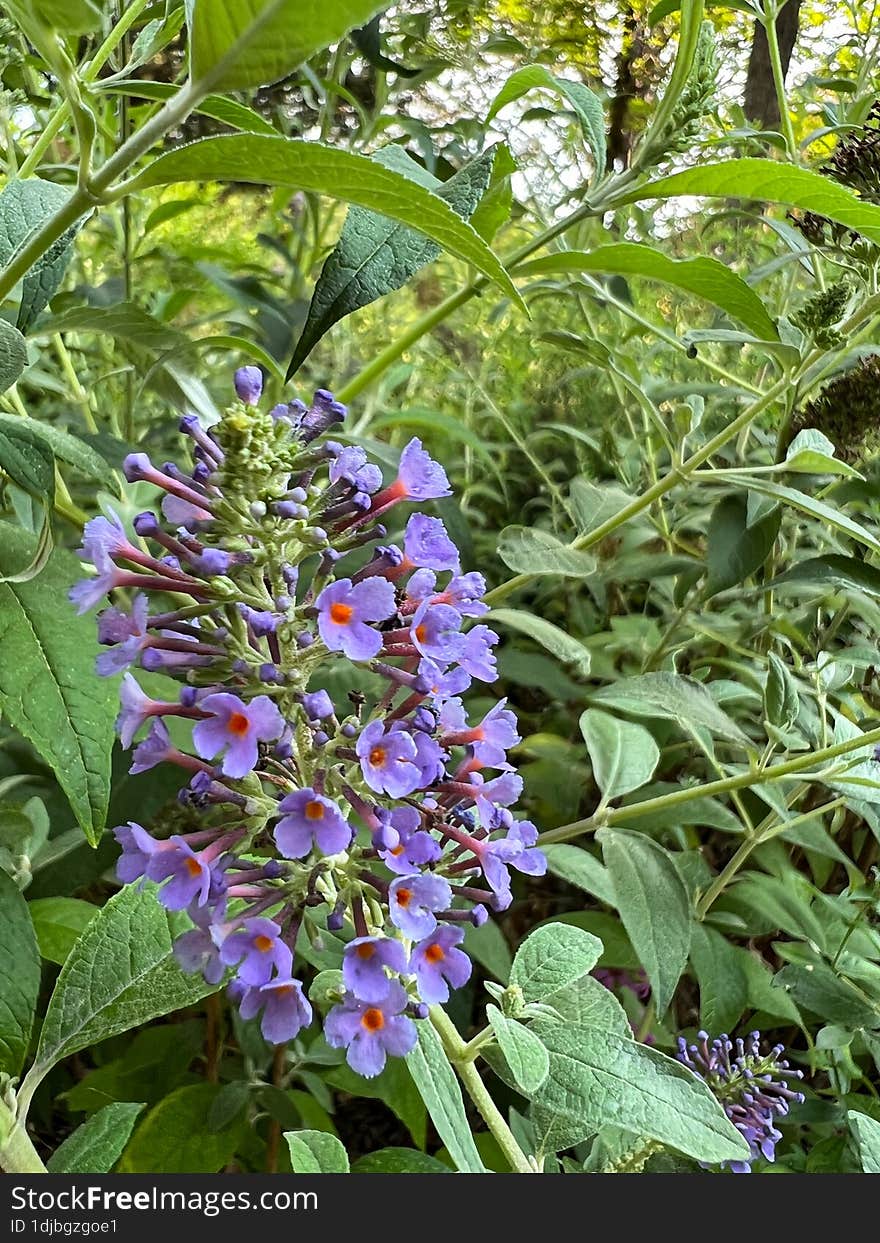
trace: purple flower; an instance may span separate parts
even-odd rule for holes
[[[483,765],[498,768],[506,763],[506,749],[517,744],[520,740],[516,727],[516,718],[512,711],[506,709],[506,700],[499,701],[486,715],[478,726],[472,728],[468,725],[464,707],[460,699],[450,699],[443,704],[440,712],[439,721],[443,731],[441,739],[444,746],[467,745],[471,747],[474,756]]]
[[[450,604],[465,616],[480,616],[489,611],[488,606],[481,601],[486,589],[486,583],[483,575],[477,572],[471,572],[466,574],[452,578],[440,596],[441,601]]]
[[[492,682],[498,678],[494,653],[490,650],[499,640],[499,635],[481,623],[468,631],[464,638],[464,643],[456,658],[462,667],[473,677],[486,682]]]
[[[247,986],[259,986],[268,982],[275,968],[280,977],[289,978],[293,963],[292,951],[281,939],[281,928],[273,920],[263,917],[245,919],[241,930],[232,933],[223,940],[220,952],[221,962],[228,966],[237,966],[236,976]]]
[[[109,651],[99,654],[96,661],[96,670],[100,676],[112,676],[125,670],[136,660],[148,637],[147,626],[149,603],[145,595],[138,593],[133,597],[131,613],[127,614],[113,607],[104,610],[98,617],[98,639],[101,644],[114,645]]]
[[[262,1009],[261,1031],[265,1039],[271,1044],[283,1044],[292,1039],[312,1022],[312,1008],[305,996],[301,982],[288,975],[276,978],[260,986],[246,988],[240,1002],[240,1013],[244,1019],[253,1018]]]
[[[337,580],[322,591],[317,600],[319,634],[330,651],[342,651],[350,660],[361,661],[372,659],[382,647],[382,636],[366,623],[370,621],[382,621],[393,615],[395,608],[394,587],[384,578],[371,577],[353,585],[349,578]]]
[[[392,938],[380,936],[354,938],[346,947],[344,952],[342,973],[345,986],[359,1000],[370,1003],[382,1002],[390,993],[392,982],[385,972],[386,968],[394,973],[403,973],[407,967],[407,955],[401,942]]]
[[[439,664],[448,664],[458,659],[467,640],[460,634],[461,615],[448,605],[434,605],[424,600],[414,614],[410,631],[413,644],[421,655]]]
[[[226,692],[209,694],[199,702],[199,707],[209,715],[207,720],[200,720],[193,729],[193,742],[199,755],[207,760],[224,751],[221,768],[224,775],[234,778],[242,778],[254,768],[258,757],[258,742],[274,740],[280,736],[284,727],[284,721],[277,707],[268,696],[262,695],[256,697],[246,704],[236,695]]]
[[[404,449],[401,455],[396,483],[391,487],[399,490],[400,498],[421,501],[449,496],[452,492],[445,471],[422,447],[421,441],[417,438],[413,438]]]
[[[415,974],[420,997],[428,1004],[444,1003],[448,1000],[450,988],[461,988],[470,977],[472,966],[467,954],[457,948],[464,939],[463,929],[447,925],[438,927],[431,935],[418,943],[413,949],[410,960],[410,971]]]
[[[353,830],[336,803],[308,786],[286,795],[279,804],[279,810],[286,813],[275,827],[274,837],[280,851],[288,858],[302,858],[308,855],[314,846],[325,856],[332,856],[345,850],[351,842]]]
[[[137,746],[132,753],[132,761],[129,771],[133,776],[154,768],[159,764],[173,759],[181,754],[173,747],[167,727],[161,719],[157,719],[152,722],[146,737]]]
[[[545,874],[547,866],[546,858],[542,851],[534,848],[539,836],[536,828],[530,821],[515,821],[505,837],[482,845],[478,855],[485,877],[496,896],[508,905],[511,898],[509,867],[512,867],[525,874],[537,876]]]
[[[332,701],[327,691],[322,689],[312,693],[302,695],[302,705],[309,720],[314,721],[324,719],[334,715],[335,709]]]
[[[116,719],[116,727],[123,748],[127,750],[131,747],[134,736],[150,716],[174,711],[175,705],[162,703],[154,700],[145,694],[131,673],[126,673],[122,681],[119,694],[121,710]]]
[[[468,672],[459,666],[454,667],[445,672],[436,662],[426,659],[422,659],[417,670],[429,687],[428,693],[435,702],[441,702],[447,698],[459,695],[466,691],[471,684],[471,677]]]
[[[99,516],[87,522],[84,528],[82,547],[78,551],[79,556],[91,562],[100,573],[104,573],[113,568],[114,558],[128,551],[135,551],[128,539],[121,521],[112,510],[109,518]]]
[[[234,377],[234,386],[236,394],[242,402],[248,405],[256,405],[259,401],[263,386],[263,378],[260,369],[255,366],[245,366],[236,370]]]
[[[706,1082],[732,1123],[748,1143],[751,1151],[748,1160],[726,1162],[733,1173],[751,1173],[751,1162],[763,1156],[769,1163],[775,1160],[775,1145],[783,1137],[775,1125],[776,1119],[788,1115],[790,1103],[803,1103],[804,1095],[788,1086],[789,1081],[802,1078],[802,1072],[791,1070],[788,1061],[782,1058],[784,1047],[776,1044],[766,1055],[760,1051],[760,1031],[751,1032],[746,1041],[738,1039],[734,1042],[726,1034],[709,1042],[708,1033],[701,1031],[697,1035],[697,1044],[688,1045],[684,1037],[679,1037],[677,1059]]]
[[[381,488],[382,476],[380,469],[367,461],[367,453],[359,446],[346,446],[341,448],[329,467],[329,479],[332,484],[343,480],[357,490],[371,494]]]
[[[411,565],[437,571],[446,570],[459,571],[459,551],[448,536],[445,526],[441,520],[418,513],[413,513],[409,519],[404,533],[404,546],[405,556]]]
[[[116,864],[117,875],[122,884],[128,884],[144,876],[150,859],[158,851],[171,845],[166,842],[158,842],[138,823],[130,821],[126,825],[115,827],[113,833],[123,852]]]
[[[226,972],[215,937],[214,912],[208,908],[196,907],[189,913],[196,926],[177,937],[172,947],[175,958],[183,971],[190,974],[201,973],[208,984],[218,984]]]
[[[419,729],[412,732],[411,736],[415,744],[416,752],[414,762],[418,770],[418,783],[416,788],[425,789],[443,778],[445,774],[445,762],[447,754],[436,741],[423,730]]]
[[[324,1033],[328,1044],[336,1048],[347,1047],[346,1060],[352,1069],[366,1078],[375,1077],[384,1069],[387,1055],[403,1057],[413,1049],[417,1041],[415,1024],[403,1013],[408,1003],[406,991],[397,981],[390,981],[388,994],[381,1002],[374,1004],[358,1000],[353,994],[347,994],[341,1005],[334,1006],[326,1016]]]
[[[199,906],[205,906],[211,896],[222,890],[222,877],[202,853],[195,853],[185,840],[178,836],[172,836],[167,844],[174,849],[162,849],[151,854],[145,872],[148,878],[159,883],[167,882],[160,891],[159,899],[169,910],[182,910],[195,903]]]
[[[421,939],[431,934],[437,926],[435,912],[448,909],[452,899],[451,889],[447,881],[438,876],[430,874],[414,874],[395,878],[390,884],[388,900],[390,917],[394,925],[407,936],[413,939]]]
[[[416,789],[420,779],[420,771],[416,762],[417,748],[412,736],[404,730],[393,731],[386,734],[382,720],[374,720],[363,729],[356,745],[356,754],[360,760],[362,772],[365,780],[372,790],[389,794],[393,798],[404,797]]]
[[[383,861],[389,869],[400,875],[411,875],[419,868],[438,859],[442,852],[439,842],[429,833],[421,829],[422,817],[418,810],[412,806],[404,805],[393,810],[388,817],[387,826],[390,830],[389,838],[379,852]]]

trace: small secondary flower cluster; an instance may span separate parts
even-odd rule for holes
[[[319,1004],[334,1002],[323,1020],[325,1037],[364,1076],[379,1074],[388,1055],[406,1055],[418,1038],[414,1022],[468,979],[472,965],[461,947],[465,929],[511,903],[510,868],[537,876],[546,870],[534,826],[510,813],[523,787],[506,754],[519,741],[515,717],[502,700],[473,725],[460,696],[474,680],[494,681],[496,633],[474,620],[486,612],[482,575],[461,572],[458,552],[440,519],[416,512],[407,519],[400,544],[375,544],[388,536],[381,519],[400,503],[428,501],[451,494],[445,473],[414,438],[403,450],[395,479],[387,485],[362,448],[325,438],[346,413],[329,392],[261,411],[261,372],[248,366],[235,374],[236,401],[210,430],[190,415],[180,423],[194,443],[194,468],[186,474],[171,462],[157,468],[142,452],[126,458],[125,477],[160,488],[164,521],[153,511],[137,514],[131,540],[116,515],[88,523],[81,553],[98,571],[70,592],[81,613],[121,589],[130,593],[127,609],[117,601],[99,615],[99,673],[113,675],[135,665],[179,680],[177,699],[152,699],[128,671],[123,679],[118,727],[123,746],[134,746],[132,773],[170,762],[190,774],[179,800],[199,817],[195,829],[159,839],[134,822],[118,828],[120,880],[154,880],[166,908],[188,911],[194,926],[174,944],[181,966],[218,984],[233,967],[231,989],[245,1018],[261,1015],[262,1032],[270,1042],[286,1042],[312,1021],[312,1005],[294,971],[295,955],[337,933],[344,942],[340,972],[308,995]],[[378,689],[373,699],[352,690],[343,709],[321,684],[329,663],[342,658],[373,672]],[[179,744],[167,727],[170,719],[191,723],[191,743]],[[151,614],[146,592],[159,598]]]
[[[790,1069],[788,1061],[783,1059],[784,1047],[776,1044],[766,1055],[760,1052],[760,1032],[751,1032],[745,1041],[723,1035],[710,1041],[705,1030],[697,1033],[697,1043],[689,1045],[683,1037],[679,1037],[677,1059],[706,1082],[723,1107],[729,1119],[750,1145],[750,1160],[729,1162],[730,1168],[734,1173],[751,1173],[751,1162],[763,1156],[768,1161],[774,1161],[776,1143],[783,1137],[775,1125],[776,1119],[786,1115],[792,1102],[803,1103],[804,1095],[789,1087],[789,1081],[802,1078],[802,1071]]]

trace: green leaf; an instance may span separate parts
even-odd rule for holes
[[[604,861],[613,881],[618,912],[638,957],[648,975],[658,1016],[665,1014],[687,960],[691,942],[691,906],[687,891],[671,855],[651,838],[630,831],[603,829],[597,835],[602,845]]]
[[[218,1173],[232,1159],[243,1134],[243,1125],[240,1119],[219,1130],[211,1130],[208,1121],[209,1110],[222,1088],[217,1084],[201,1083],[179,1088],[159,1102],[147,1115],[138,1127],[121,1157],[117,1172],[127,1174],[167,1174]]]
[[[121,1055],[92,1069],[64,1093],[64,1101],[69,1110],[93,1113],[111,1102],[143,1101],[150,1106],[184,1083],[190,1064],[204,1047],[205,1023],[199,1019],[141,1028],[127,1041]]]
[[[284,1136],[288,1144],[293,1172],[297,1174],[344,1174],[349,1172],[349,1160],[346,1150],[338,1138],[325,1132],[312,1130],[303,1130],[295,1132],[286,1132]]]
[[[741,1160],[748,1156],[748,1146],[727,1118],[706,1084],[683,1066],[655,1050],[606,1029],[595,1027],[541,1024],[542,1038],[550,1054],[550,1072],[535,1098],[541,1110],[562,1121],[582,1140],[609,1122],[636,1135],[655,1139],[699,1160],[712,1163],[728,1160]]]
[[[705,591],[707,598],[740,583],[763,565],[773,547],[781,521],[781,510],[776,506],[751,526],[748,523],[748,501],[743,493],[722,497],[715,507],[710,520],[707,539],[708,576]]]
[[[714,305],[762,339],[778,340],[777,328],[758,295],[730,267],[716,259],[704,256],[687,259],[673,259],[647,245],[623,242],[599,247],[592,251],[563,251],[527,262],[517,268],[517,274],[526,277],[591,271],[638,277],[658,281],[686,291]]]
[[[0,267],[5,266],[26,240],[51,216],[66,205],[71,193],[69,189],[38,178],[9,180],[0,195]],[[72,242],[76,229],[67,230],[36,262],[23,277],[17,327],[25,333],[58,289],[70,259]]]
[[[27,351],[25,339],[19,331],[5,319],[0,318],[0,392],[4,392],[15,383],[27,365]]]
[[[416,1021],[418,1044],[406,1057],[406,1063],[431,1117],[438,1134],[448,1150],[458,1170],[464,1173],[484,1173],[484,1168],[474,1143],[470,1124],[466,1116],[458,1082],[439,1037],[429,1020]]]
[[[294,374],[323,335],[341,319],[405,284],[416,272],[439,257],[441,247],[421,233],[400,223],[354,205],[349,210],[338,241],[324,265],[313,294],[306,322],[287,371],[288,378]],[[443,183],[411,159],[401,147],[395,144],[381,149],[371,158],[382,166],[398,173],[443,199],[464,221],[470,218],[489,182],[497,149],[491,148]]]
[[[578,117],[584,136],[591,149],[594,160],[594,182],[599,180],[605,172],[607,146],[603,106],[597,96],[581,83],[556,77],[541,65],[531,65],[514,72],[494,99],[486,118],[487,125],[502,108],[533,89],[549,90],[562,97],[571,107]]]
[[[272,84],[291,72],[315,53],[339,40],[353,28],[365,25],[374,15],[387,8],[387,0],[324,0],[318,4],[304,4],[299,0],[185,0],[190,48],[190,77],[205,90],[238,90]]]
[[[48,961],[63,965],[75,942],[100,909],[92,903],[69,897],[50,897],[52,898],[35,899],[28,904],[41,956]]]
[[[413,227],[499,285],[520,309],[524,305],[503,266],[479,235],[439,196],[364,156],[318,144],[279,137],[236,134],[205,139],[165,153],[148,166],[138,178],[138,188],[189,181],[211,180],[280,185],[316,192],[356,204]]]
[[[590,672],[590,652],[582,643],[545,619],[523,611],[507,609],[494,609],[482,619],[509,627],[527,635],[564,663],[571,664],[576,672],[585,677]]]
[[[358,1174],[383,1173],[388,1174],[448,1174],[453,1172],[448,1166],[432,1157],[417,1150],[395,1147],[388,1147],[362,1156],[352,1165],[351,1173]]]
[[[857,231],[870,241],[880,244],[880,208],[859,198],[836,182],[815,172],[793,165],[784,165],[759,158],[745,158],[698,166],[643,185],[619,200],[620,204],[682,196],[691,196],[750,199],[792,207],[818,214]]]
[[[0,583],[0,708],[7,720],[31,742],[44,760],[52,767],[89,842],[96,844],[103,830],[110,792],[110,764],[118,706],[115,682],[94,676],[94,662],[99,650],[92,619],[77,616],[66,598],[70,585],[82,575],[76,557],[56,549],[39,575],[30,581]],[[14,574],[34,556],[35,540],[26,533],[6,524],[0,524],[0,574]]]
[[[866,1114],[850,1110],[847,1115],[850,1126],[857,1140],[862,1168],[865,1174],[880,1174],[880,1122]]]
[[[880,599],[880,569],[862,560],[838,554],[829,554],[819,557],[807,558],[773,579],[769,586],[776,586],[788,583],[814,585],[856,590]]]
[[[247,132],[277,136],[279,131],[258,112],[237,100],[220,95],[208,95],[198,103],[194,111],[222,122],[231,128]],[[177,84],[143,79],[126,79],[95,83],[96,87],[105,93],[123,95],[152,100],[165,101],[178,95],[181,88]]]
[[[632,1030],[629,1019],[623,1007],[612,992],[592,975],[585,975],[557,991],[549,994],[542,1000],[557,1011],[564,1023],[582,1026],[598,1026],[615,1032],[627,1038],[632,1038]],[[532,1024],[535,1031],[539,1036],[544,1027],[545,1020]]]
[[[742,961],[743,950],[731,943],[716,930],[703,924],[694,922],[691,935],[690,958],[699,985],[700,995],[700,1026],[706,1030],[717,1033],[732,1031],[737,1025],[749,1003],[748,979]]]
[[[11,1076],[19,1075],[28,1048],[40,984],[40,958],[27,904],[15,884],[5,871],[0,870],[0,1070]]]
[[[596,572],[596,560],[591,554],[566,545],[549,533],[539,528],[516,526],[507,526],[498,537],[497,553],[508,567],[518,573],[533,575],[556,575],[566,577],[585,577]]]
[[[880,1005],[871,1003],[858,988],[838,975],[822,962],[808,964],[788,963],[774,978],[774,986],[784,988],[798,1007],[812,1012],[828,1022],[851,1028],[863,1027],[870,1029],[880,1027]]]
[[[752,745],[736,724],[720,709],[706,687],[693,679],[672,673],[660,672],[623,679],[592,694],[591,698],[594,703],[618,709],[639,717],[676,720],[687,732],[696,726],[702,726],[718,737],[744,748]]]
[[[549,994],[557,992],[590,972],[597,963],[602,952],[602,944],[597,937],[578,928],[559,923],[551,923],[538,927],[523,941],[515,955],[510,977],[510,984],[520,986],[526,1001],[542,1002]]]
[[[14,435],[17,429],[24,429],[42,442],[54,456],[74,467],[93,479],[106,483],[108,471],[106,460],[86,443],[77,437],[52,424],[44,423],[26,416],[16,416],[0,413],[0,437],[7,433]]]
[[[509,219],[513,201],[513,194],[511,176],[517,169],[517,164],[506,145],[502,143],[494,147],[495,153],[489,185],[470,218],[471,225],[485,241],[491,242],[498,231]]]
[[[771,724],[783,730],[791,728],[797,719],[800,706],[797,685],[784,663],[776,654],[771,652],[768,656],[768,669],[763,698],[763,705],[765,717]]]
[[[5,5],[12,16],[18,21],[18,10],[22,10],[31,20],[37,19],[54,28],[63,36],[86,33],[100,29],[102,19],[101,5],[97,0],[27,0],[26,5],[20,0],[11,0]]]
[[[487,1016],[515,1083],[523,1094],[529,1097],[537,1090],[546,1078],[549,1071],[549,1055],[541,1040],[531,1030],[520,1023],[505,1017],[495,1005],[487,1005]]]
[[[110,1172],[127,1144],[137,1119],[145,1106],[140,1103],[114,1102],[104,1107],[83,1123],[57,1148],[47,1163],[49,1174],[97,1174]]]
[[[848,477],[862,478],[858,471],[844,462],[834,457],[835,447],[823,433],[813,428],[805,428],[794,438],[787,451],[785,460],[780,469],[799,473],[814,474],[830,474]]]
[[[607,871],[601,862],[586,850],[570,844],[550,844],[542,847],[550,873],[596,897],[602,902],[613,905],[615,900],[613,886]]]
[[[151,352],[162,352],[172,350],[188,343],[187,338],[177,330],[163,323],[135,304],[127,301],[108,306],[90,306],[78,307],[54,317],[41,321],[34,331],[34,335],[70,332],[96,332],[110,336]]]
[[[11,419],[0,424],[0,470],[16,484],[31,496],[50,499],[54,496],[55,482],[53,454],[46,442],[25,425],[17,426],[17,420]]]
[[[92,1044],[199,1001],[218,987],[207,984],[200,975],[184,975],[172,954],[172,931],[166,910],[159,904],[154,891],[128,887],[113,896],[82,933],[61,970],[46,1012],[33,1072],[39,1080],[58,1060]]]
[[[651,779],[660,757],[659,749],[653,737],[647,729],[635,723],[619,720],[609,714],[596,709],[588,709],[580,716],[580,728],[590,756],[594,778],[605,802],[642,787]]]
[[[751,490],[789,505],[815,519],[822,525],[827,525],[854,539],[875,552],[880,552],[880,541],[865,528],[851,519],[839,509],[819,501],[798,490],[754,476],[749,476],[746,480],[740,479]]]

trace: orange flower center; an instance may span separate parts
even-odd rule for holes
[[[440,945],[436,943],[432,943],[425,952],[426,961],[432,964],[438,963],[444,960],[445,956],[445,952]]]
[[[406,908],[412,900],[412,891],[405,888],[398,888],[396,892],[397,901],[400,906]]]
[[[415,629],[415,637],[420,643],[425,641],[427,630],[425,623],[420,623]]]
[[[184,864],[186,870],[190,876],[194,878],[200,874],[201,870],[201,865],[195,858],[187,857]]]
[[[238,712],[233,712],[228,719],[227,726],[228,731],[238,737],[242,737],[246,735],[250,727],[250,723],[248,718],[244,713]]]
[[[396,847],[391,849],[389,853],[393,856],[396,857],[400,856],[404,851],[404,847],[403,844],[400,844]]]
[[[354,611],[352,606],[339,602],[331,604],[329,612],[331,620],[338,625],[345,625],[350,621]]]
[[[261,934],[255,937],[253,943],[256,949],[263,953],[267,952],[272,949],[273,943],[272,938]]]
[[[275,992],[280,996],[286,996],[294,992],[294,985],[287,984],[276,987]]]
[[[322,803],[317,800],[309,800],[305,806],[305,816],[307,820],[315,821],[323,819],[325,813],[325,809]]]
[[[377,948],[372,944],[366,943],[358,946],[355,951],[358,958],[364,961],[370,961],[375,954]]]
[[[369,1032],[374,1033],[382,1030],[385,1025],[385,1018],[383,1012],[377,1008],[369,1008],[364,1013],[361,1020],[362,1026]]]
[[[385,764],[387,756],[386,748],[380,746],[373,747],[369,754],[369,763],[375,767],[381,767]]]

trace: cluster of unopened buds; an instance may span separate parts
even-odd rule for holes
[[[462,946],[467,925],[478,926],[511,902],[510,869],[539,876],[546,867],[534,825],[511,814],[523,786],[506,755],[519,740],[514,715],[501,700],[477,723],[470,722],[461,697],[473,680],[494,681],[496,633],[476,620],[487,611],[481,574],[460,572],[459,554],[440,519],[413,511],[397,544],[386,544],[385,518],[395,506],[449,496],[447,476],[415,438],[403,449],[396,477],[387,485],[362,448],[325,438],[346,412],[329,392],[261,411],[262,373],[248,366],[235,373],[236,400],[210,430],[188,415],[180,424],[195,446],[191,472],[132,453],[123,466],[128,481],[145,481],[164,493],[160,513],[139,513],[130,537],[115,514],[87,524],[81,554],[98,571],[70,593],[82,613],[114,592],[114,603],[99,615],[99,673],[112,676],[134,666],[178,680],[177,698],[154,699],[125,671],[118,728],[123,747],[133,746],[133,774],[170,762],[190,775],[179,801],[198,818],[194,830],[158,838],[135,822],[116,828],[121,881],[154,881],[166,908],[187,911],[194,926],[174,943],[180,966],[218,985],[227,975],[244,1019],[260,1015],[263,1034],[272,1043],[288,1042],[313,1020],[312,1001],[324,1009],[324,1037],[365,1077],[380,1073],[388,1055],[404,1056],[417,1042],[415,1022],[467,981],[472,966]],[[297,953],[329,932],[344,942],[340,975],[309,996],[294,972]],[[373,672],[374,695],[349,691],[342,706],[323,685],[342,659]],[[190,742],[178,746],[167,728],[170,717],[191,724]]]
[[[790,1086],[791,1081],[802,1079],[802,1071],[791,1069],[782,1045],[776,1045],[767,1053],[761,1053],[759,1031],[751,1032],[745,1040],[724,1035],[711,1040],[705,1031],[699,1031],[696,1044],[679,1037],[677,1059],[706,1082],[723,1107],[729,1119],[750,1145],[751,1155],[749,1161],[733,1161],[728,1164],[733,1173],[751,1173],[751,1162],[762,1157],[770,1162],[774,1161],[776,1144],[783,1137],[774,1123],[789,1113],[790,1103],[802,1103],[805,1096]]]

